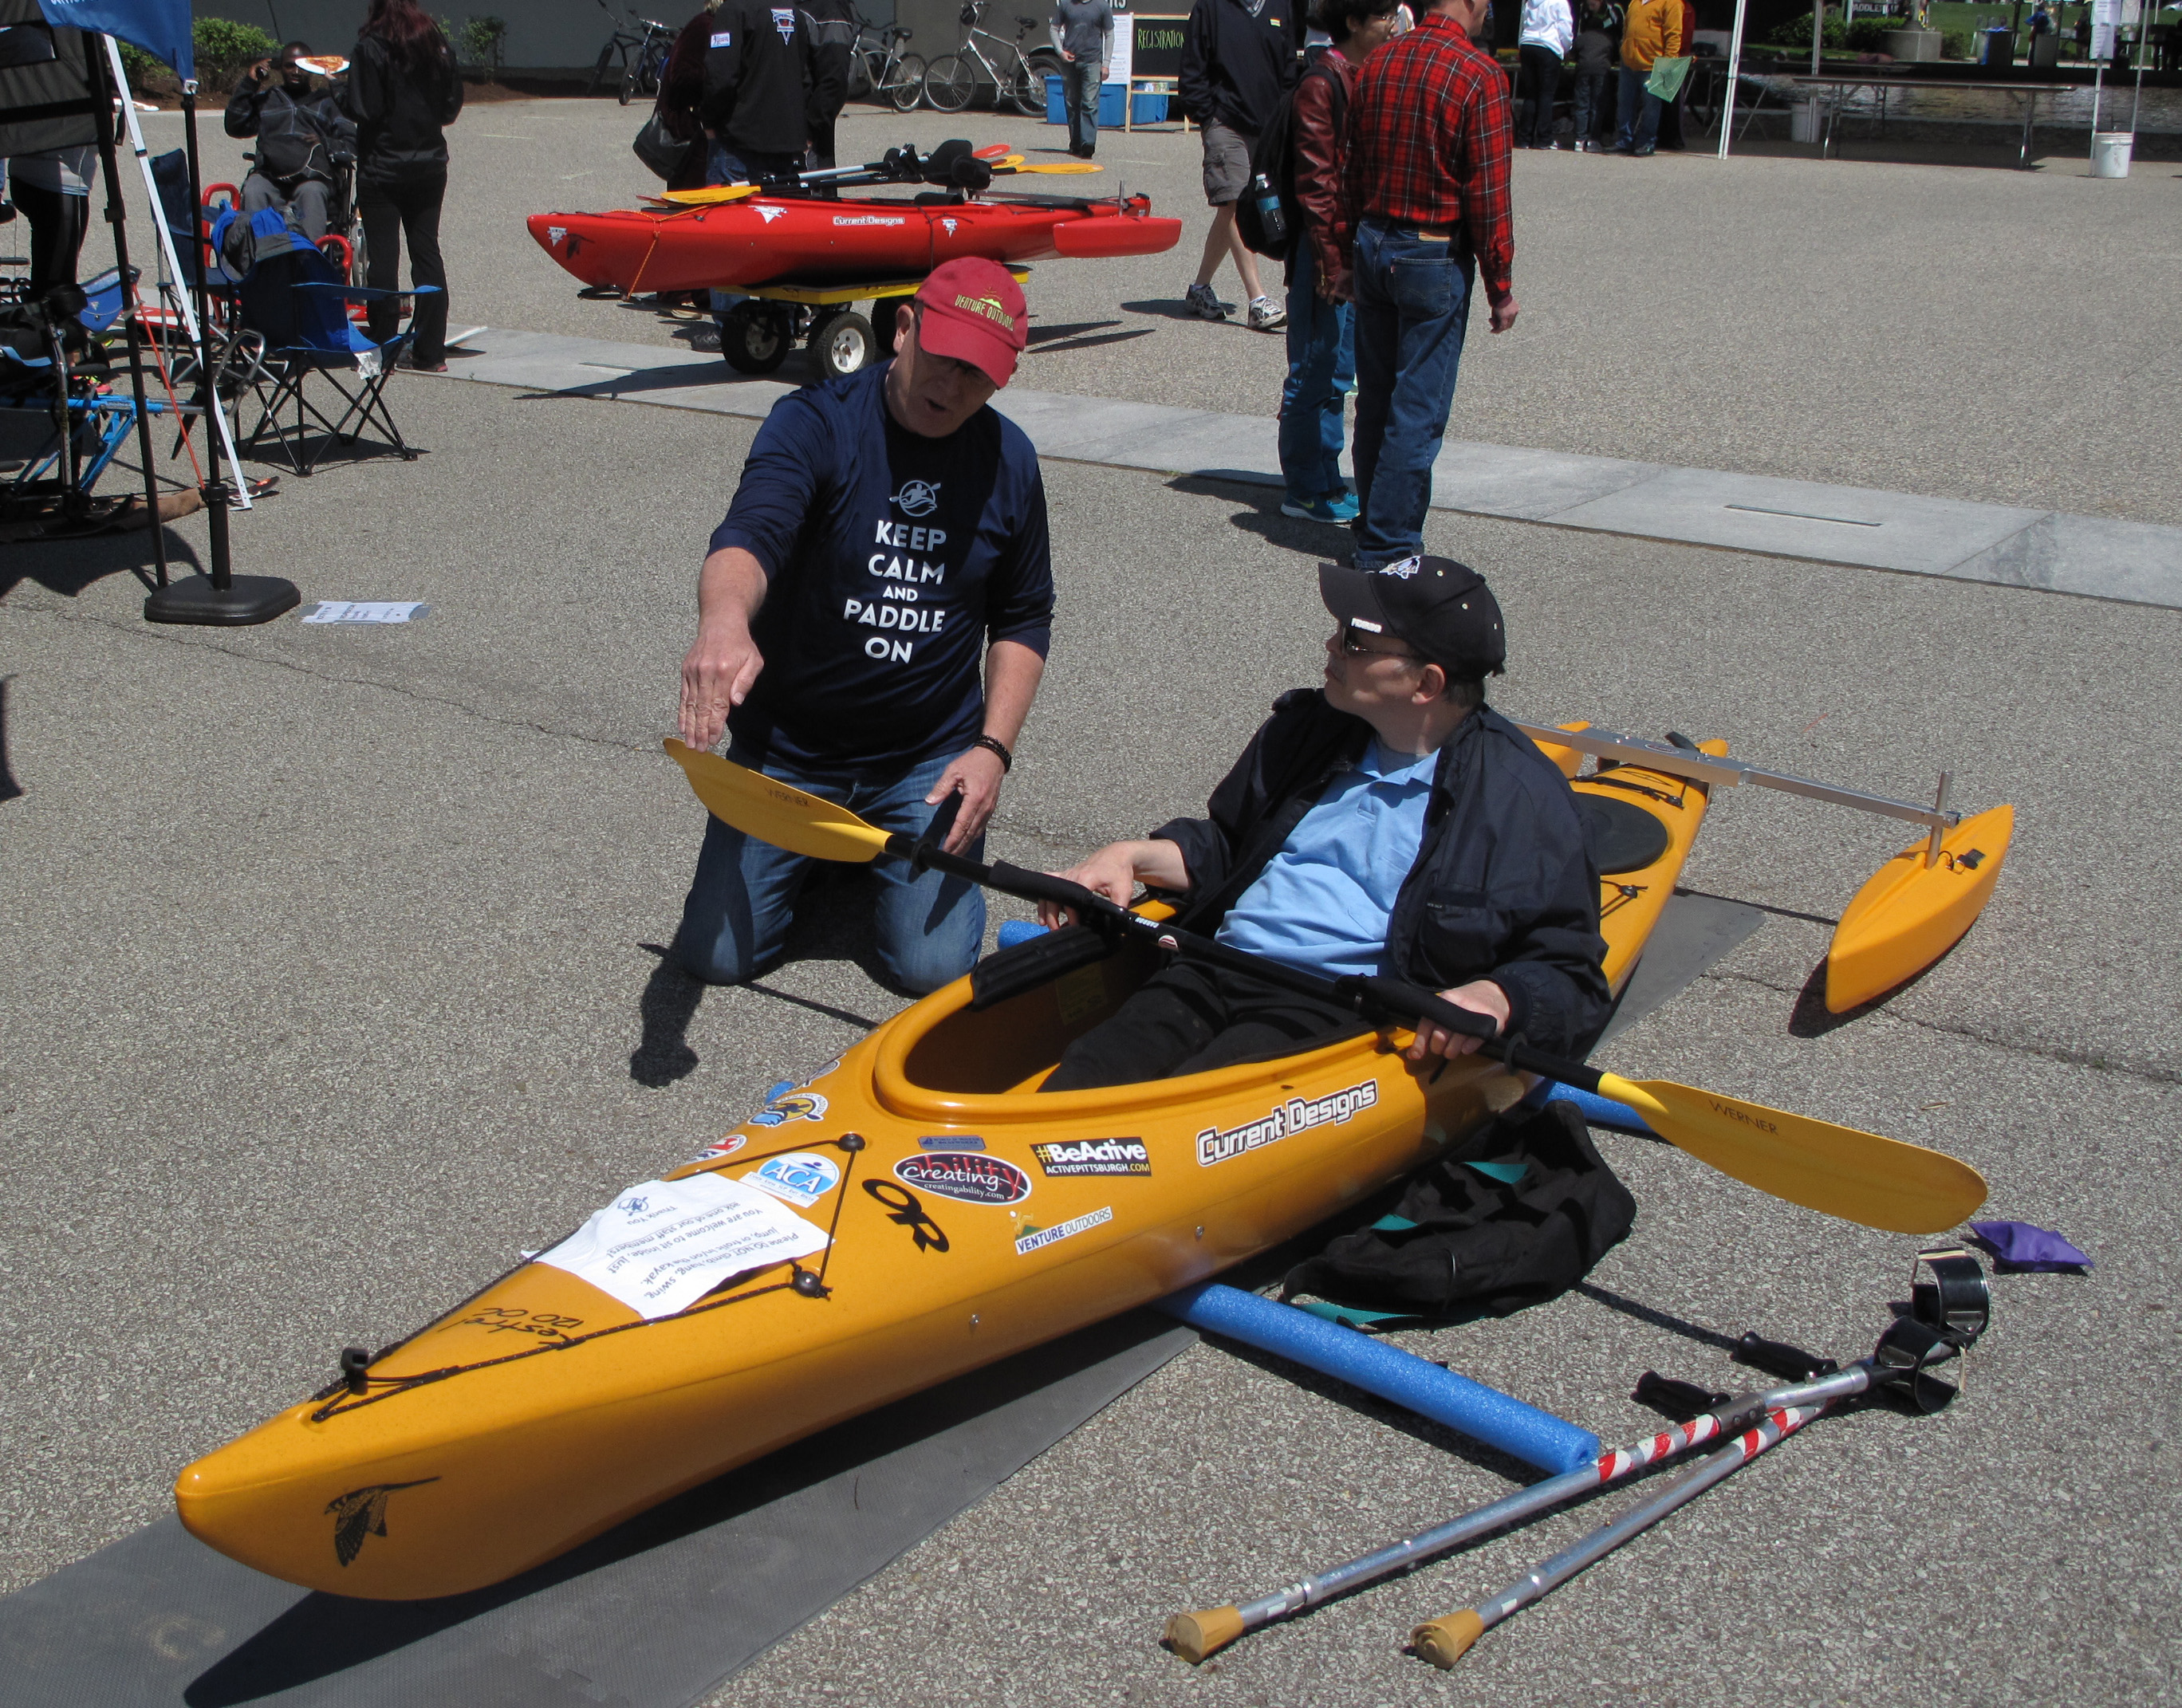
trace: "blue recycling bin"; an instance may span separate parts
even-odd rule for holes
[[[1131,93],[1127,86],[1116,81],[1102,84],[1096,120],[1101,130],[1122,128],[1127,111],[1130,123],[1138,125],[1163,123],[1167,116],[1167,97],[1164,93],[1147,90]],[[1046,106],[1044,123],[1053,125],[1066,125],[1067,119],[1064,79],[1050,74],[1044,78]]]

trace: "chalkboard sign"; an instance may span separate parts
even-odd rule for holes
[[[1132,75],[1137,77],[1173,78],[1178,76],[1183,46],[1187,14],[1158,15],[1135,13]]]

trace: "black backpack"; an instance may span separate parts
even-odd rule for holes
[[[1292,93],[1279,106],[1254,145],[1250,162],[1251,181],[1237,204],[1237,227],[1247,247],[1271,259],[1287,260],[1303,231],[1303,213],[1295,195],[1293,152],[1295,94]],[[1257,203],[1254,184],[1260,174],[1279,195],[1287,233],[1277,241],[1267,235]],[[1338,75],[1319,60],[1305,69],[1304,79],[1317,76],[1329,84],[1332,92],[1333,124],[1337,134],[1345,128],[1348,92]]]
[[[1631,1231],[1636,1202],[1599,1157],[1576,1106],[1558,1100],[1537,1109],[1519,1107],[1498,1118],[1465,1147],[1463,1160],[1445,1157],[1409,1181],[1394,1213],[1332,1241],[1322,1254],[1296,1267],[1286,1277],[1283,1297],[1303,1294],[1364,1309],[1355,1314],[1320,1310],[1362,1328],[1399,1326],[1384,1318],[1437,1318],[1481,1312],[1501,1315],[1555,1297],[1572,1286]]]

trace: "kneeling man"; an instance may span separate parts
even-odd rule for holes
[[[1484,677],[1501,672],[1505,643],[1498,603],[1476,572],[1448,560],[1422,556],[1371,572],[1321,566],[1321,595],[1338,624],[1327,644],[1323,688],[1287,693],[1209,803],[1209,818],[1174,820],[1146,840],[1111,843],[1065,876],[1125,906],[1139,884],[1184,895],[1181,926],[1327,978],[1379,973],[1428,987],[1545,1050],[1581,1057],[1610,1009],[1598,915],[1598,884],[1565,778],[1522,732],[1484,705]],[[1041,1089],[1056,1092],[1193,1073],[1314,1046],[1360,1030],[1352,1009],[1184,959],[1156,973],[1116,1014],[1073,1043]],[[1426,1023],[1408,1053],[1411,1061],[1472,1053],[1480,1040]],[[1047,904],[1044,922],[1060,924],[1063,910]]]

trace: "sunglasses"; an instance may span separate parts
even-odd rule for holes
[[[1376,656],[1399,659],[1412,662],[1422,662],[1415,653],[1370,644],[1379,638],[1374,631],[1360,627],[1356,621],[1351,620],[1343,624],[1340,637],[1340,649],[1345,657],[1360,659]]]

